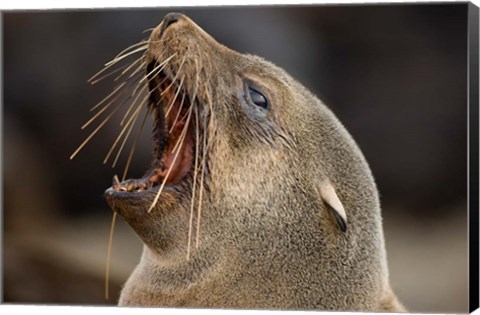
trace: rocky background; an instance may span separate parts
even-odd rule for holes
[[[356,140],[370,164],[381,194],[385,233],[392,284],[400,298],[412,312],[465,312],[468,304],[467,225],[467,4],[397,5],[365,5],[282,7],[227,7],[109,10],[3,12],[3,142],[3,228],[3,295],[6,303],[89,304],[102,305],[115,303],[118,292],[139,258],[141,244],[129,227],[120,220],[116,228],[111,268],[111,299],[104,300],[104,267],[111,212],[103,200],[103,191],[110,185],[113,174],[122,172],[122,165],[114,170],[100,163],[119,130],[117,125],[107,125],[72,162],[70,155],[89,133],[79,128],[90,116],[88,110],[111,91],[112,84],[107,81],[92,87],[85,81],[124,48],[145,38],[144,30],[156,26],[167,12],[176,11],[185,13],[220,42],[236,50],[259,55],[282,67],[320,97],[336,114]],[[151,146],[149,131],[144,131],[129,176],[140,177],[149,164]]]

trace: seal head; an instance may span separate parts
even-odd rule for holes
[[[310,92],[281,69],[257,56],[238,53],[220,44],[188,18],[180,14],[169,14],[151,34],[145,56],[146,74],[150,98],[149,108],[154,118],[152,166],[143,178],[114,183],[105,193],[108,203],[135,231],[145,244],[141,260],[122,290],[119,305],[347,310],[354,311],[401,310],[390,289],[377,189],[366,161],[352,138],[330,110]]]

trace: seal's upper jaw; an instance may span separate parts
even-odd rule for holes
[[[181,14],[177,13],[168,13],[162,21],[152,32],[149,39],[149,45],[148,52],[145,57],[145,59],[147,64],[164,59],[164,56],[161,54],[168,48],[165,44],[165,40],[167,29],[178,28],[180,24],[180,26],[185,28],[185,24],[193,24],[193,22],[185,16]]]
[[[232,55],[232,58],[236,58],[241,55],[233,50],[228,48],[217,41],[208,33],[187,16],[179,13],[168,13],[161,23],[152,31],[148,40],[149,44],[148,50],[145,59],[147,64],[154,61],[160,61],[164,60],[176,52],[178,56],[183,56],[188,50],[191,54],[194,50],[198,53],[203,50],[208,50],[209,60],[209,66],[213,66],[215,63],[220,62],[224,59],[225,54]],[[221,57],[215,59],[216,51],[220,52]],[[197,55],[197,59],[201,57]]]

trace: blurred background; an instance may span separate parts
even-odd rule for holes
[[[467,230],[467,3],[451,4],[239,7],[177,8],[160,9],[9,12],[3,12],[4,118],[3,210],[4,222],[3,263],[4,302],[28,304],[115,304],[122,285],[140,258],[141,244],[131,229],[120,219],[117,223],[112,251],[110,301],[104,298],[104,272],[111,213],[103,199],[103,191],[111,185],[112,175],[122,173],[123,165],[114,170],[101,162],[119,131],[118,125],[107,124],[74,160],[69,160],[70,155],[89,133],[79,128],[90,116],[89,109],[112,91],[111,79],[91,87],[86,81],[120,51],[146,37],[142,31],[157,25],[166,13],[173,11],[185,13],[220,42],[238,51],[260,55],[283,68],[321,98],[336,114],[356,140],[370,164],[380,190],[391,281],[394,289],[409,310],[419,312],[466,312],[468,300]],[[151,144],[149,130],[144,130],[129,176],[140,177],[150,163]]]

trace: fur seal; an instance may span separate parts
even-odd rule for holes
[[[104,195],[108,203],[133,229],[145,244],[140,261],[123,288],[119,301],[120,306],[139,306],[280,309],[307,309],[349,311],[404,311],[389,284],[387,263],[378,193],[369,166],[354,140],[330,110],[310,92],[281,69],[257,56],[238,53],[220,44],[187,17],[177,13],[169,13],[152,32],[145,45],[141,64],[144,75],[141,80],[148,89],[146,106],[153,118],[153,162],[143,178],[120,181],[116,178]]]

